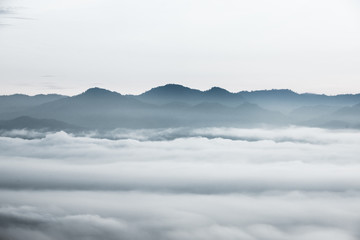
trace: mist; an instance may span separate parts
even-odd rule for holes
[[[207,239],[319,239],[323,238],[358,239],[360,235],[357,225],[359,221],[360,179],[359,149],[360,135],[358,131],[295,127],[271,129],[259,128],[255,129],[227,128],[216,128],[159,129],[129,130],[119,129],[101,133],[95,132],[79,135],[62,132],[48,133],[40,132],[36,138],[9,135],[0,137],[0,239]],[[35,131],[28,131],[32,137]],[[24,129],[22,136],[27,135]]]
[[[320,240],[360,240],[360,84],[360,2],[356,0],[271,0],[171,0],[51,0],[0,0],[0,240]]]

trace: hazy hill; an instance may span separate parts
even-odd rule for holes
[[[82,128],[60,121],[52,119],[38,119],[26,116],[22,116],[14,119],[8,120],[1,120],[0,123],[0,130],[26,129],[31,130],[37,130],[54,131],[58,131],[62,130],[67,131],[72,131],[81,130]]]
[[[228,106],[237,106],[244,102],[254,103],[268,109],[289,113],[297,108],[308,106],[327,105],[330,107],[339,107],[350,106],[360,102],[360,94],[345,94],[333,96],[330,96],[322,94],[313,94],[309,93],[299,94],[287,89],[260,90],[256,91],[243,91],[236,93],[232,93],[224,89],[218,87],[214,87],[206,91],[202,91],[175,84],[169,84],[157,87],[137,96],[132,96],[135,98],[142,101],[155,104],[168,104],[174,102],[180,102],[195,105],[204,102],[216,102]]]
[[[289,113],[289,117],[291,117],[292,118],[294,122],[298,122],[310,120],[314,118],[318,118],[322,116],[328,115],[338,110],[339,108],[338,106],[320,105],[316,105],[314,106],[304,106],[294,109],[293,111]]]
[[[318,116],[299,123],[299,124],[308,126],[312,126],[328,128],[360,128],[360,104],[357,104],[350,107],[343,107],[334,111],[322,114]]]
[[[44,103],[49,102],[60,99],[65,98],[66,96],[55,94],[51,94],[45,95],[41,94],[39,95],[31,96],[20,94],[13,94],[15,95],[10,95],[0,96],[0,113],[9,112],[19,111],[24,110],[27,108],[39,105]]]
[[[40,95],[32,97],[20,95],[12,95],[13,103],[7,95],[2,97],[7,100],[1,103],[4,107],[0,112],[0,117],[5,120],[23,116],[27,116],[38,119],[52,119],[91,129],[140,128],[187,127],[230,126],[251,127],[263,125],[282,126],[291,124],[311,126],[330,127],[355,127],[360,126],[360,104],[355,104],[359,99],[359,95],[345,95],[331,96],[312,94],[299,94],[289,90],[269,90],[233,93],[221,88],[214,87],[206,91],[197,90],[174,84],[163,85],[136,96],[126,95],[100,88],[91,88],[81,94],[70,97],[58,95]],[[27,106],[24,99],[31,99]],[[21,106],[17,108],[10,108],[14,105]]]
[[[354,117],[359,118],[360,116],[360,103],[355,105],[354,105],[350,107],[345,107],[338,110],[332,114],[333,116],[342,117]]]
[[[173,84],[168,84],[166,85],[157,87],[150,90],[144,93],[134,97],[142,101],[143,101],[155,104],[165,104],[173,102],[181,102],[190,104],[195,105],[204,102],[214,102],[221,103],[225,105],[235,106],[240,104],[245,100],[240,96],[218,87],[214,87],[206,91],[202,91],[185,87],[181,85]]]
[[[331,96],[320,94],[311,94],[309,93],[299,94],[287,89],[281,90],[269,90],[251,91],[252,92],[245,91],[237,93],[242,96],[246,101],[258,104],[266,108],[281,111],[285,113],[288,113],[298,108],[305,106],[312,106],[325,105],[337,107],[349,106],[360,102],[360,94],[355,94],[357,95],[350,94]]]
[[[126,123],[131,125],[132,121],[137,121],[131,117],[136,112],[146,111],[153,106],[142,102],[141,102],[131,97],[121,95],[120,93],[114,92],[99,88],[92,88],[78,95],[61,99],[43,104],[29,109],[23,113],[29,116],[45,118],[52,118],[71,123],[76,125],[93,128],[114,128]],[[122,119],[122,123],[118,121]]]
[[[72,97],[68,97],[54,101],[43,104],[38,106],[37,110],[46,110],[51,109],[59,111],[79,110],[82,112],[95,110],[98,111],[107,111],[108,108],[117,108],[140,107],[148,107],[149,105],[139,101],[131,97],[124,96],[119,93],[99,88],[91,88],[78,95]]]
[[[339,122],[343,124],[344,126],[349,127],[354,127],[359,128],[360,126],[360,104],[357,104],[350,107],[345,107],[340,109],[325,117],[326,119],[330,119],[334,121],[339,125]]]
[[[189,89],[177,86],[170,86],[170,92],[175,94],[180,102],[176,103],[171,100],[166,104],[157,105],[139,100],[132,96],[125,96],[118,93],[98,88],[91,88],[81,94],[71,97],[67,97],[49,102],[8,115],[8,118],[25,115],[37,118],[48,118],[55,119],[88,128],[107,129],[123,127],[134,128],[170,127],[187,126],[228,126],[251,125],[262,123],[269,123],[274,124],[276,119],[285,119],[280,113],[272,112],[261,108],[254,104],[243,104],[242,102],[236,107],[226,106],[220,100],[216,102],[216,98],[221,98],[223,94],[227,100],[232,95],[226,91],[219,88],[214,88],[208,91],[204,92]],[[170,99],[172,94],[165,92],[163,87],[147,94],[154,96],[157,91],[162,97],[166,96]],[[194,105],[186,103],[189,98],[196,99],[191,103],[200,102]]]

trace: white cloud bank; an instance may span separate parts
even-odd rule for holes
[[[179,129],[130,131],[118,130],[111,133],[115,140],[86,137],[75,137],[62,132],[49,134],[45,138],[28,140],[19,138],[0,137],[0,239],[166,239],[253,239],[266,240],[297,239],[301,240],[336,239],[342,240],[359,239],[360,183],[359,145],[360,133],[352,131],[334,131],[304,128],[274,129],[218,129]]]

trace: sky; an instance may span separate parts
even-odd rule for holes
[[[57,93],[73,95],[95,86],[109,89],[125,94],[139,94],[151,88],[169,83],[176,83],[203,90],[218,86],[233,92],[244,90],[269,89],[291,89],[297,92],[306,92],[332,94],[360,92],[360,2],[356,0],[255,0],[251,1],[237,0],[94,0],[0,0],[0,94],[25,93],[30,95],[40,93]]]

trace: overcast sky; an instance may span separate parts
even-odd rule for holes
[[[40,0],[0,0],[0,94],[9,94],[17,92],[30,94],[54,92],[73,95],[95,86],[106,88],[123,93],[140,93],[153,87],[169,83],[178,83],[194,88],[205,90],[213,86],[223,87],[233,92],[259,89],[288,88],[298,92],[311,92],[331,94],[360,92],[360,2],[356,0],[255,0],[249,1],[239,0]]]

